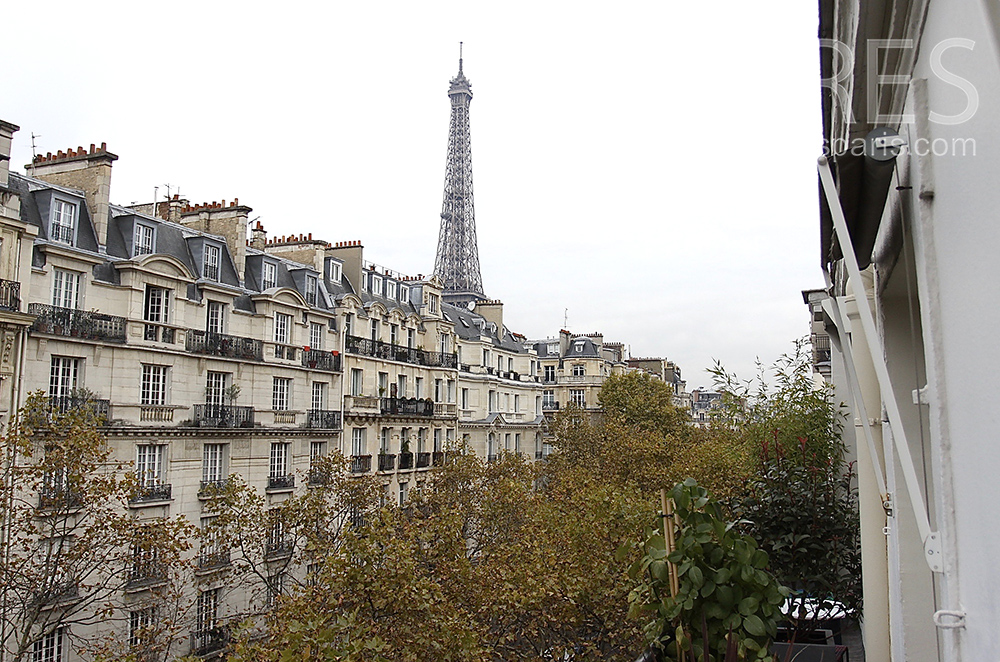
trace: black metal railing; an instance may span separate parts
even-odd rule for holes
[[[210,549],[203,549],[199,555],[197,565],[199,569],[204,570],[229,566],[231,562],[230,550]]]
[[[408,470],[413,468],[414,464],[414,454],[411,452],[407,452],[403,453],[400,453],[398,457],[400,462],[398,462],[400,470]]]
[[[445,453],[440,451],[435,451],[432,455],[432,465],[436,467],[443,466],[445,462]]]
[[[355,474],[371,472],[371,455],[355,455],[351,457],[351,473]]]
[[[228,646],[230,639],[228,628],[218,626],[192,632],[192,654],[196,656],[206,656],[220,651],[224,649]]]
[[[147,561],[140,561],[133,565],[129,574],[126,584],[126,589],[134,589],[161,583],[166,579],[166,571],[164,565],[160,562],[156,560],[149,560]]]
[[[203,427],[230,428],[250,428],[254,426],[254,407],[216,404],[194,404],[193,409],[193,420],[196,426]]]
[[[498,459],[498,455],[494,453],[491,453],[487,455],[487,462],[490,463],[496,462]]]
[[[11,311],[20,311],[20,283],[16,281],[11,281],[0,278],[0,309]]]
[[[432,400],[420,400],[412,398],[385,397],[380,399],[380,409],[382,414],[405,415],[409,415],[434,417],[434,404]]]
[[[86,408],[91,415],[100,419],[107,420],[109,416],[110,406],[110,401],[106,399],[102,399],[85,396],[49,396],[49,410],[51,414],[58,414],[62,415],[72,411],[77,411]]]
[[[43,588],[35,592],[35,600],[37,604],[44,605],[49,605],[68,601],[76,599],[79,595],[79,586],[76,580],[72,578],[68,578],[63,575],[63,578],[51,578]]]
[[[294,475],[281,475],[277,476],[270,476],[268,479],[267,489],[275,490],[284,489],[293,489],[295,486],[295,479]]]
[[[144,326],[144,340],[152,342],[160,342],[172,344],[175,342],[175,329],[173,328],[153,323],[146,323]]]
[[[393,471],[395,468],[396,458],[396,454],[389,454],[383,453],[378,455],[378,471]]]
[[[547,402],[543,401],[542,404],[542,411],[558,411],[560,408],[560,403],[557,401],[551,401]]]
[[[39,509],[75,509],[83,506],[83,493],[68,487],[60,485],[45,485],[39,491]]]
[[[341,372],[341,358],[339,353],[312,349],[307,351],[302,351],[302,365],[309,368],[331,372]]]
[[[416,463],[417,468],[425,468],[430,466],[431,462],[431,452],[421,452],[417,454]]]
[[[286,556],[292,553],[293,549],[293,544],[290,538],[284,537],[277,537],[275,538],[268,538],[265,544],[265,558],[272,558]]]
[[[314,467],[309,469],[307,476],[307,484],[311,486],[317,486],[331,484],[332,478],[330,471]]]
[[[147,484],[145,485],[140,485],[130,499],[130,503],[137,503],[153,501],[170,500],[172,497],[172,484]]]
[[[124,343],[126,339],[126,318],[97,312],[93,312],[36,303],[29,303],[28,313],[37,316],[30,330],[42,333],[85,339]]]
[[[341,412],[334,410],[320,410],[312,409],[307,411],[307,427],[314,429],[327,429],[336,430],[341,428]]]
[[[350,353],[419,365],[432,367],[457,368],[457,354],[453,353],[431,352],[420,349],[402,346],[387,342],[348,335],[345,340],[345,350]]]
[[[535,450],[535,460],[539,460],[543,459],[543,453],[541,450],[537,450],[536,452]]]
[[[212,355],[251,361],[263,361],[263,342],[256,339],[192,329],[186,329],[186,350],[191,353]]]
[[[228,484],[228,478],[222,478],[220,479],[204,480],[200,481],[199,490],[199,496],[203,496],[208,492],[216,491],[224,489]]]

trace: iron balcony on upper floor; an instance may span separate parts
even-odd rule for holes
[[[201,427],[228,428],[254,428],[254,408],[250,406],[242,406],[206,403],[208,404],[194,404],[193,409],[193,415],[192,419],[195,425]]]
[[[411,398],[384,397],[380,399],[380,410],[382,414],[401,415],[408,415],[433,417],[435,413],[434,401]]]
[[[457,368],[457,355],[453,353],[431,352],[420,349],[402,346],[378,340],[374,340],[348,335],[345,341],[345,351],[353,354],[429,367],[437,367],[453,369]]]
[[[30,330],[42,333],[85,339],[124,343],[126,339],[126,318],[100,313],[36,303],[29,303],[28,313],[37,316]]]
[[[263,362],[263,342],[256,339],[193,329],[188,329],[186,333],[186,351],[193,353],[211,355],[259,362]]]
[[[0,309],[9,311],[18,312],[20,309],[20,283],[16,281],[11,281],[0,278]]]
[[[319,370],[330,372],[341,372],[341,358],[338,352],[334,351],[330,352],[319,350],[310,349],[302,351],[302,365],[309,368]]]

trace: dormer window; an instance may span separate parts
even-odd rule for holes
[[[316,305],[317,297],[317,278],[308,274],[305,278],[305,296],[306,302],[310,305]]]
[[[55,241],[72,245],[74,243],[77,212],[77,205],[60,199],[53,199],[52,217],[50,227],[50,238]]]
[[[204,277],[211,280],[218,281],[220,273],[221,249],[217,246],[206,243],[204,253]]]
[[[372,294],[381,295],[382,293],[382,278],[373,274],[371,277],[371,290]]]
[[[582,341],[578,341],[574,344],[575,350],[578,353],[582,353],[586,344]]]
[[[399,300],[403,302],[409,302],[409,286],[399,285]]]
[[[154,227],[143,223],[137,223],[134,228],[134,257],[146,254],[150,254],[154,252]]]
[[[430,294],[428,298],[428,305],[430,313],[435,314],[438,312],[438,295],[434,294]]]
[[[266,290],[276,286],[276,265],[271,262],[264,262],[262,266],[262,290]]]
[[[329,261],[328,276],[330,281],[337,283],[341,282],[341,265],[337,262],[332,260]]]
[[[396,299],[396,293],[397,287],[396,283],[391,281],[386,281],[386,297],[392,299]]]

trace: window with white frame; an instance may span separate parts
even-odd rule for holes
[[[514,449],[516,453],[521,453],[521,433],[515,433],[514,438],[515,438],[514,445]]]
[[[446,387],[447,403],[455,403],[455,380],[447,380]]]
[[[291,315],[276,312],[274,320],[274,342],[281,344],[289,344],[291,320]]]
[[[504,451],[511,451],[511,440],[512,436],[511,433],[505,433],[504,442]]]
[[[326,448],[327,442],[323,441],[310,441],[310,465],[313,465],[318,460],[326,455]]]
[[[396,294],[397,286],[395,282],[391,281],[386,281],[386,291],[385,295],[387,298],[394,299],[396,298]]]
[[[521,411],[520,402],[520,395],[516,394],[514,396],[514,410],[512,410],[516,413]]]
[[[572,376],[577,377],[585,376],[585,364],[574,364],[572,367]]]
[[[138,256],[146,254],[150,254],[154,252],[154,227],[143,223],[137,223],[134,227],[133,248],[134,246],[134,256]]]
[[[71,309],[75,309],[79,308],[80,300],[80,295],[81,273],[57,269],[53,269],[52,305],[58,307]]]
[[[542,402],[543,406],[552,405],[555,401],[554,390],[548,389],[543,391]]]
[[[586,403],[585,398],[585,391],[582,389],[571,389],[569,394],[570,396],[570,400],[572,403],[581,407],[584,407]]]
[[[414,329],[407,329],[407,348],[414,348],[415,337],[415,333]]]
[[[205,244],[204,249],[204,270],[203,274],[205,278],[210,280],[219,281],[220,277],[221,248],[211,244]]]
[[[62,662],[64,658],[63,653],[64,628],[57,628],[57,629],[43,636],[34,642],[32,646],[32,653],[31,662]]]
[[[219,334],[224,333],[225,327],[225,304],[221,302],[208,300],[207,305],[207,309],[206,328],[207,332]]]
[[[404,302],[409,302],[409,287],[404,285],[399,285],[399,301]]]
[[[335,261],[331,260],[328,263],[328,276],[329,280],[335,283],[339,283],[341,280],[341,264]]]
[[[422,453],[426,451],[427,432],[427,428],[419,428],[418,431],[417,452]]]
[[[155,621],[156,621],[157,611],[155,606],[150,606],[130,612],[129,619],[129,643],[132,648],[147,648],[150,642]]]
[[[328,384],[324,382],[313,382],[311,391],[311,408],[314,410],[326,410]]]
[[[265,261],[262,264],[261,290],[266,290],[276,286],[277,276],[277,268],[274,263]]]
[[[203,447],[203,462],[202,479],[203,483],[211,483],[223,480],[224,476],[224,471],[223,462],[224,458],[225,444],[211,443],[205,443]]]
[[[443,402],[443,379],[435,379],[434,388],[434,402]]]
[[[390,324],[390,338],[389,342],[394,345],[398,345],[399,325],[395,324]]]
[[[83,363],[83,359],[53,356],[50,362],[49,396],[53,398],[62,398],[70,396],[77,386]]]
[[[414,382],[415,386],[415,390],[414,397],[418,399],[423,399],[423,385],[424,379],[421,377],[416,377]]]
[[[546,382],[552,382],[556,381],[556,366],[552,365],[545,365],[543,371],[543,380]]]
[[[60,199],[53,199],[52,216],[50,226],[50,239],[58,242],[73,245],[75,238],[75,233],[77,214],[77,205]]]
[[[144,300],[144,320],[156,323],[166,323],[169,317],[170,289],[147,285]]]
[[[385,396],[388,391],[388,372],[378,372],[378,392],[380,396]]]
[[[136,478],[140,485],[150,487],[160,485],[162,481],[164,461],[166,446],[161,444],[141,444],[136,446]]]
[[[359,368],[351,368],[351,380],[350,384],[352,396],[361,396],[363,389],[363,370]]]
[[[228,383],[229,383],[230,373],[207,371],[205,395],[206,393],[206,404],[211,405],[221,405],[225,404],[225,396]]]
[[[445,435],[446,443],[449,448],[453,446],[454,438],[454,430],[450,428],[445,430]]]
[[[397,397],[403,398],[407,396],[407,376],[400,373],[397,377]]]
[[[290,409],[290,397],[292,378],[273,377],[273,386],[272,409],[282,411]]]
[[[372,273],[371,278],[371,290],[372,294],[378,295],[382,295],[382,278]]]
[[[380,454],[388,454],[390,450],[391,440],[391,428],[387,427],[382,427],[380,433]]]
[[[449,352],[450,339],[448,334],[440,334],[440,351],[443,355]]]
[[[433,314],[437,313],[439,304],[438,303],[439,297],[435,294],[429,294],[428,300],[429,312]]]
[[[352,428],[352,456],[360,456],[367,455],[366,448],[366,428]]]
[[[310,349],[315,350],[323,350],[323,341],[325,326],[321,323],[312,322],[310,325]]]
[[[469,388],[462,387],[461,392],[461,409],[465,410],[469,409]]]
[[[379,340],[379,320],[373,317],[370,321],[370,337],[373,342]]]
[[[490,390],[488,393],[488,408],[489,412],[494,412],[497,408],[497,397],[496,391]]]
[[[210,631],[217,627],[218,623],[218,609],[220,588],[203,590],[199,592],[196,602],[196,635],[205,636],[210,636]]]
[[[513,370],[514,362],[512,357],[508,357],[507,362],[507,371],[509,372],[513,372]]]
[[[168,366],[158,365],[142,364],[140,392],[140,404],[148,406],[166,405],[166,399]]]
[[[441,452],[442,448],[442,428],[435,428],[433,432],[433,453]]]
[[[282,442],[271,443],[270,451],[269,470],[269,478],[275,478],[284,477],[288,475],[288,450],[289,444]]]
[[[317,299],[317,277],[310,275],[305,275],[305,300],[310,305],[316,305]]]
[[[353,331],[353,314],[348,313],[345,314],[344,329],[345,335],[352,335]]]
[[[283,595],[284,591],[285,575],[287,574],[283,571],[279,571],[274,574],[269,576],[266,581],[267,589],[267,606],[270,608],[274,607],[279,596]]]

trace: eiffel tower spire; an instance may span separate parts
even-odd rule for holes
[[[444,299],[450,303],[461,304],[486,299],[483,290],[478,252],[475,221],[470,134],[469,109],[472,97],[471,84],[463,72],[463,62],[460,42],[459,72],[450,82],[449,95],[451,103],[451,111],[444,190],[439,237],[434,272],[444,283]]]

